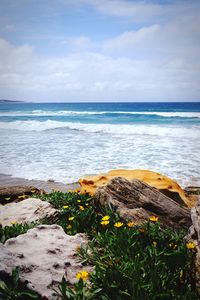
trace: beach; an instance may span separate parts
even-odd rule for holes
[[[183,186],[194,185],[200,186],[199,168],[200,164],[199,150],[200,146],[200,103],[194,103],[12,103],[8,104],[2,103],[0,107],[0,173],[10,175],[15,178],[46,181],[52,180],[66,184],[77,182],[79,178],[89,175],[103,173],[113,169],[146,169],[161,173],[174,179]]]
[[[67,192],[70,190],[74,190],[80,188],[80,186],[77,181],[77,183],[68,184],[64,184],[60,182],[51,181],[31,180],[24,179],[22,178],[18,178],[12,177],[8,175],[0,174],[0,188],[18,186],[31,186],[45,192],[45,193],[49,193],[55,191]]]

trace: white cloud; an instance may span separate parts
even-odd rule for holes
[[[61,58],[42,58],[37,56],[33,49],[27,46],[15,47],[7,42],[2,40],[0,42],[0,55],[1,59],[0,72],[0,80],[1,98],[7,98],[42,101],[71,101],[75,100],[79,101],[112,100],[180,100],[197,99],[199,96],[199,70],[194,68],[191,64],[181,58],[167,61],[157,60],[138,60],[131,58],[116,58],[103,54],[93,52],[72,54]]]
[[[61,44],[68,54],[61,56],[44,57],[39,55],[36,49],[27,45],[15,46],[4,39],[0,39],[0,98],[22,99],[26,100],[61,101],[96,101],[117,100],[121,101],[130,100],[155,100],[159,101],[166,100],[200,100],[200,63],[199,59],[200,47],[200,22],[199,13],[194,4],[193,11],[189,5],[183,5],[181,9],[177,4],[178,9],[174,13],[174,17],[166,22],[160,22],[143,25],[138,29],[131,29],[109,39],[97,42],[85,35],[67,37]],[[158,14],[160,16],[165,13],[166,6],[162,6],[162,12],[160,12],[160,5],[138,1],[108,0],[80,0],[77,5],[81,2],[90,4],[100,11],[115,15],[132,16],[143,12],[143,16]]]
[[[69,37],[62,41],[61,42],[62,45],[66,45],[70,49],[73,51],[78,51],[85,50],[91,47],[92,45],[90,38],[86,36],[80,36],[76,37]]]
[[[148,27],[144,27],[136,31],[131,31],[125,32],[114,38],[108,40],[103,43],[103,50],[106,51],[114,51],[116,54],[116,50],[118,52],[124,51],[127,52],[127,50],[133,50],[137,45],[141,45],[141,43],[149,44],[148,43],[148,42],[153,40],[151,39],[156,35],[159,30],[160,26],[156,24]]]
[[[162,6],[159,4],[148,3],[144,1],[136,1],[116,0],[93,0],[89,1],[85,0],[89,3],[95,6],[96,9],[103,13],[116,16],[125,16],[123,17],[131,16],[136,18],[140,18],[158,15],[162,12]]]
[[[178,14],[187,14],[188,16],[195,11],[198,12],[200,8],[200,4],[198,0],[190,0],[192,1],[185,0],[181,0],[167,1],[163,3],[159,1],[139,0],[75,0],[77,1],[69,0],[61,0],[67,5],[74,6],[78,7],[88,5],[92,7],[101,14],[111,16],[118,17],[122,18],[127,21],[128,20],[134,22],[139,22],[149,23],[158,19],[162,22],[164,20],[168,20],[172,18]]]

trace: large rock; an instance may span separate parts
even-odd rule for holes
[[[182,188],[178,184],[177,182],[159,173],[154,172],[147,170],[113,170],[105,174],[101,174],[96,176],[90,176],[80,179],[79,182],[81,186],[81,191],[82,193],[86,192],[92,195],[94,195],[97,188],[106,185],[112,178],[117,177],[121,177],[125,178],[130,181],[136,179],[137,179],[146,183],[149,185],[158,189],[163,193],[177,202],[183,205],[184,204],[189,207],[192,207],[194,203],[189,200],[186,196]]]
[[[25,198],[33,194],[40,194],[40,190],[32,186],[3,186],[5,187],[0,187],[0,203],[3,204],[8,203],[14,200],[16,201],[20,201],[23,200],[23,196]]]
[[[28,283],[27,287],[38,292],[41,296],[51,300],[57,299],[56,295],[52,288],[56,288],[63,277],[73,285],[76,281],[76,275],[79,271],[84,270],[91,271],[92,268],[83,266],[77,255],[77,249],[82,245],[87,244],[87,237],[83,234],[77,234],[73,236],[66,235],[62,228],[57,225],[40,225],[33,229],[29,230],[26,234],[20,235],[18,237],[9,239],[4,245],[0,244],[0,274],[11,274],[12,269],[19,265],[20,269],[20,278],[22,282],[26,282]]]
[[[190,212],[188,208],[182,206],[173,200],[163,194],[158,190],[138,180],[134,180],[131,182],[124,178],[120,177],[115,177],[105,186],[98,188],[95,194],[96,199],[103,205],[107,205],[111,204],[117,208],[121,216],[137,222],[140,222],[148,219],[150,215],[154,215],[159,216],[159,220],[164,224],[171,227],[176,228],[183,227],[187,228],[191,225]]]
[[[189,242],[193,241],[196,246],[196,257],[195,261],[196,277],[196,286],[199,294],[200,296],[200,201],[199,201],[196,206],[191,209],[191,213],[192,225],[189,229],[189,232],[187,237],[186,238],[188,241]]]
[[[8,226],[12,225],[13,221],[15,223],[27,223],[36,221],[41,219],[45,217],[48,218],[53,218],[56,214],[57,212],[49,202],[43,201],[39,199],[33,198],[29,198],[17,203],[10,203],[6,205],[0,205],[0,223],[4,226]]]

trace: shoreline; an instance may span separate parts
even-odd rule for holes
[[[22,178],[14,177],[13,177],[10,175],[8,175],[0,173],[0,188],[6,187],[17,186],[35,186],[33,187],[40,189],[38,190],[43,190],[48,193],[54,191],[69,192],[67,191],[72,190],[79,189],[80,187],[79,183],[77,182],[72,183],[68,184],[64,184],[64,183],[51,180],[47,181],[37,180],[30,180]]]

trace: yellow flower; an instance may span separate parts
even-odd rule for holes
[[[68,209],[69,207],[70,206],[66,205],[62,207],[65,209]]]
[[[11,225],[12,223],[13,225],[17,223],[16,221],[11,221]]]
[[[129,221],[127,224],[128,227],[133,227],[137,224],[135,222]]]
[[[79,199],[76,201],[79,203],[82,201]]]
[[[79,244],[76,248],[76,251],[79,252],[81,248]]]
[[[153,222],[157,222],[158,221],[158,217],[154,216],[152,216],[148,219]]]
[[[85,280],[87,280],[89,276],[89,273],[86,271],[81,271],[76,274],[76,278],[80,280],[80,279]]]
[[[22,199],[27,197],[27,195],[22,195],[17,197],[20,199],[22,198]]]
[[[75,217],[69,217],[68,220],[70,221],[74,220]]]
[[[102,220],[103,221],[108,221],[110,218],[111,217],[107,215],[103,217]]]
[[[119,228],[123,226],[123,223],[121,222],[117,222],[113,225],[117,228]]]
[[[101,221],[101,225],[105,226],[109,224],[110,221],[109,220],[105,221],[107,220],[103,221]]]
[[[152,241],[154,242],[152,243],[155,248],[157,246],[157,242],[156,241]]]
[[[82,212],[83,211],[86,209],[84,207],[80,205],[79,208]]]
[[[71,229],[72,227],[72,225],[70,223],[67,227],[67,229]]]
[[[190,249],[195,249],[196,247],[196,245],[192,242],[188,242],[186,245],[187,248]]]
[[[4,199],[7,200],[7,201],[11,199],[12,198],[8,197]]]
[[[69,189],[68,192],[69,193],[73,193],[73,190]]]

